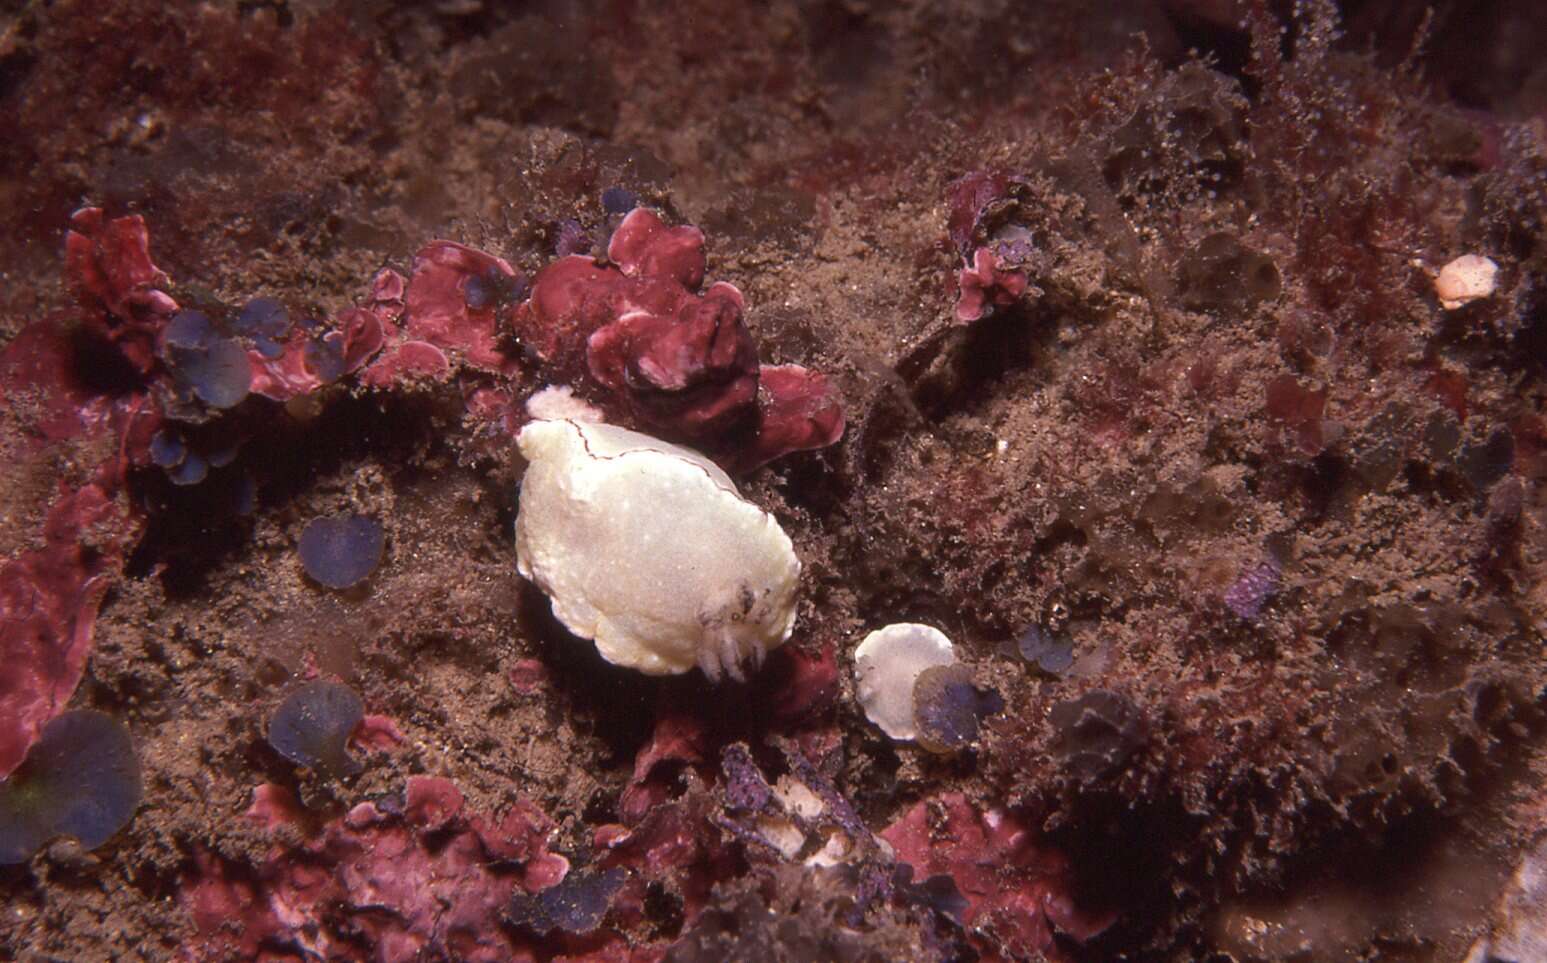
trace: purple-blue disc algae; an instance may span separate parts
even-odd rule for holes
[[[168,346],[186,350],[199,350],[209,347],[219,335],[209,317],[202,312],[194,310],[184,310],[175,313],[162,332],[163,343]]]
[[[360,696],[348,685],[319,680],[301,685],[283,700],[270,718],[267,736],[268,742],[280,755],[299,765],[313,769],[331,779],[358,773],[363,766],[347,752],[349,737],[363,718],[364,706]]]
[[[185,386],[201,401],[210,407],[224,409],[234,407],[247,397],[251,382],[251,369],[246,350],[238,340],[232,338],[216,337],[206,345],[190,348],[175,344],[168,352],[167,361],[178,381]]]
[[[376,520],[359,515],[314,518],[303,531],[299,543],[299,555],[307,575],[321,584],[336,589],[346,589],[361,582],[371,575],[381,561],[384,545],[383,527]]]
[[[1275,559],[1269,559],[1248,569],[1229,586],[1223,597],[1226,606],[1241,619],[1250,621],[1257,618],[1264,606],[1279,589],[1281,568]]]
[[[263,358],[274,361],[284,355],[284,345],[275,339],[261,335],[253,337],[254,347]]]
[[[166,470],[167,477],[175,485],[182,487],[197,485],[204,481],[208,474],[208,461],[196,452],[188,451],[185,458],[176,466]]]
[[[575,219],[564,219],[559,222],[554,248],[555,254],[560,257],[589,253],[593,246],[593,241],[586,233],[584,227]]]
[[[283,336],[290,328],[290,319],[287,309],[278,301],[268,298],[255,298],[246,305],[238,317],[235,326],[239,333],[252,337],[277,338]]]
[[[601,923],[611,905],[612,900],[627,878],[626,870],[615,868],[599,873],[574,872],[568,875],[563,881],[536,894],[516,893],[507,910],[507,919],[514,925],[538,934],[545,934],[556,929],[576,936],[593,932]]]
[[[303,351],[303,359],[308,369],[326,384],[335,381],[344,373],[345,361],[342,349],[333,339],[326,337],[315,337],[307,341]]]
[[[188,448],[180,436],[174,432],[161,429],[152,438],[149,445],[149,453],[152,463],[164,469],[172,469],[182,465],[188,454]]]
[[[76,710],[64,713],[47,723],[21,766],[0,785],[0,864],[23,863],[55,836],[72,836],[88,851],[104,843],[130,820],[142,797],[141,772],[130,735],[122,723],[103,713],[90,710]]]
[[[633,192],[621,187],[612,187],[603,191],[601,195],[601,202],[604,209],[609,215],[625,215],[638,206],[638,196]]]
[[[1126,697],[1110,690],[1089,690],[1079,697],[1055,704],[1046,716],[1055,731],[1051,751],[1080,781],[1091,782],[1107,777],[1120,770],[1145,743],[1147,726],[1137,706]]]
[[[995,691],[975,686],[971,669],[962,662],[929,667],[918,676],[913,690],[914,714],[918,743],[927,750],[939,753],[953,752],[965,748],[977,740],[981,719],[1003,710],[1003,701]]]
[[[1065,672],[1074,663],[1074,647],[1072,639],[1066,634],[1056,634],[1037,624],[1032,624],[1016,640],[1016,648],[1022,658],[1037,665],[1043,671],[1056,676]]]

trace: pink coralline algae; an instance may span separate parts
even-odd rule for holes
[[[19,766],[44,724],[64,709],[80,679],[92,644],[95,616],[104,594],[122,558],[135,525],[100,485],[92,484],[63,496],[51,507],[44,528],[43,547],[23,554],[0,567],[0,694],[0,779]]]
[[[616,926],[626,930],[642,924],[646,918],[645,900],[652,884],[680,898],[685,922],[695,919],[706,905],[715,883],[735,875],[742,863],[734,848],[709,828],[716,808],[711,796],[694,777],[688,777],[689,789],[680,797],[657,806],[632,825],[610,824],[595,828],[592,841],[601,870],[626,869],[630,874],[613,902],[613,914]]]
[[[968,265],[958,273],[959,292],[955,307],[955,315],[958,321],[964,323],[979,320],[995,308],[1011,306],[1028,291],[1029,283],[1024,271],[1003,270],[995,254],[987,248],[978,248]]]
[[[760,425],[750,444],[741,454],[738,463],[741,470],[749,470],[790,452],[817,449],[836,443],[842,436],[845,425],[843,413],[825,376],[799,365],[761,366],[759,380]]]
[[[625,823],[635,823],[644,818],[648,812],[668,799],[671,791],[662,770],[671,763],[702,765],[706,759],[707,738],[702,720],[696,715],[666,710],[657,719],[651,737],[636,755],[632,776],[619,801],[619,814]]]
[[[186,959],[289,959],[299,956],[332,960],[412,961],[428,958],[486,961],[546,959],[501,921],[515,894],[540,892],[564,880],[569,862],[546,848],[554,824],[530,803],[518,802],[493,819],[467,811],[461,792],[446,779],[411,776],[399,805],[363,802],[292,847],[277,843],[257,867],[245,867],[202,852],[180,896],[195,925],[196,938],[184,948]],[[302,829],[302,809],[291,794],[279,786],[258,786],[248,818],[272,830],[285,826]],[[573,949],[583,952],[618,938],[606,936]]]
[[[1016,179],[1000,171],[974,171],[956,180],[947,187],[948,221],[947,228],[952,246],[964,262],[957,274],[954,314],[958,323],[969,323],[985,317],[995,309],[1012,305],[1033,289],[1025,271],[1007,268],[1006,257],[1015,262],[1019,252],[1029,252],[1029,240],[1024,237],[1020,241],[1002,240],[996,244],[988,244],[984,239],[988,222],[1008,198]]]
[[[637,208],[626,216],[609,241],[608,257],[627,277],[669,280],[689,290],[695,290],[703,283],[706,267],[704,252],[705,238],[701,231],[690,225],[667,227],[657,215],[645,208]]]
[[[492,372],[504,371],[510,361],[497,345],[496,320],[501,291],[515,284],[518,276],[512,266],[502,259],[455,242],[437,239],[424,246],[415,256],[406,294],[405,333],[410,342],[427,343],[462,358],[474,368]]]
[[[259,350],[249,353],[254,369],[253,391],[280,402],[312,392],[343,376],[357,373],[359,381],[370,388],[387,389],[417,381],[445,381],[459,362],[475,372],[506,377],[516,373],[516,359],[505,353],[499,342],[497,318],[504,303],[522,284],[522,278],[505,260],[450,240],[433,240],[414,256],[411,278],[385,268],[373,278],[367,300],[338,314],[327,332],[319,335],[299,329],[292,331],[279,358],[267,358]]]
[[[251,391],[277,401],[284,401],[313,392],[345,375],[356,372],[383,347],[388,327],[376,313],[366,308],[354,307],[342,313],[333,329],[319,335],[297,326],[281,345],[282,350],[278,357],[268,358],[257,348],[247,352],[252,374]]]
[[[795,646],[784,646],[770,657],[765,678],[772,719],[779,723],[799,723],[818,718],[833,706],[839,690],[838,666],[835,645],[829,644],[815,653],[808,653]]]
[[[724,793],[734,794],[733,788],[714,789],[721,772],[712,762],[724,747],[725,733],[711,734],[701,716],[665,708],[659,713],[652,736],[636,755],[632,779],[618,802],[619,823],[596,826],[592,835],[599,870],[626,869],[630,874],[619,890],[612,908],[617,926],[626,928],[644,921],[646,892],[652,887],[662,888],[680,899],[685,923],[690,924],[706,906],[715,884],[739,874],[744,863],[737,844],[711,827],[724,825]],[[820,667],[811,672],[795,668],[780,686],[789,689],[808,689],[813,680],[821,690],[824,673]],[[750,709],[755,716],[783,704],[787,699],[775,699],[771,707],[755,706]],[[810,694],[794,698],[800,702],[811,702]]]
[[[744,298],[734,286],[720,281],[699,293],[706,269],[702,233],[690,226],[667,227],[656,214],[640,207],[624,218],[608,244],[609,265],[579,255],[561,258],[537,273],[530,297],[515,314],[515,325],[523,344],[553,370],[571,377],[588,375],[622,406],[624,415],[647,429],[726,452],[725,460],[746,471],[788,452],[833,444],[845,427],[836,394],[825,379],[797,366],[763,366],[743,317]]]
[[[163,290],[169,279],[150,259],[148,230],[142,217],[137,215],[108,219],[101,208],[89,207],[75,212],[65,239],[66,270],[71,289],[86,312],[85,324],[116,344],[121,352],[142,374],[151,370],[156,360],[156,337],[167,319],[178,306]]]
[[[696,440],[710,440],[730,432],[757,412],[759,369],[756,346],[742,319],[743,299],[736,287],[720,281],[699,297],[684,299],[671,315],[629,311],[588,338],[588,357],[591,374],[599,383],[627,401],[632,416],[642,422]]]
[[[62,483],[43,515],[42,530],[32,548],[0,565],[0,730],[0,779],[18,767],[44,724],[64,709],[79,680],[92,644],[95,616],[103,595],[138,536],[141,518],[122,504],[119,495],[129,466],[144,463],[159,420],[143,392],[108,399],[84,387],[75,377],[68,338],[62,325],[51,318],[26,327],[0,353],[0,383],[6,387],[0,405],[0,420],[24,426],[22,457],[54,458],[61,451],[106,452],[103,462],[87,466],[75,483]],[[78,217],[78,227],[98,226],[108,237],[79,235],[68,263],[71,286],[85,295],[87,326],[147,364],[153,364],[154,332],[148,319],[141,328],[116,325],[106,305],[176,309],[172,302],[146,286],[164,277],[144,255],[143,224]]]
[[[1054,939],[1055,933],[1082,944],[1106,930],[1116,920],[1112,914],[1093,914],[1075,906],[1071,894],[1072,883],[1066,858],[1056,850],[1036,843],[1032,830],[1011,813],[996,810],[978,811],[961,793],[950,793],[917,804],[879,835],[893,847],[897,859],[912,866],[915,881],[944,876],[951,878],[967,904],[962,916],[971,940],[987,962],[1064,958]]]

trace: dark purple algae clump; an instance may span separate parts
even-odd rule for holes
[[[603,191],[601,195],[601,204],[608,215],[622,215],[628,213],[638,206],[638,195],[631,191],[620,187],[612,187]]]
[[[1063,674],[1074,662],[1073,640],[1066,634],[1054,634],[1040,625],[1032,624],[1015,640],[1016,650],[1025,661],[1034,663],[1043,671],[1054,675]]]
[[[368,578],[380,563],[384,546],[384,534],[380,523],[366,516],[350,515],[317,518],[308,523],[301,536],[299,547],[300,558],[307,575],[321,584],[334,589],[350,588]]]
[[[288,760],[334,779],[361,771],[361,764],[347,754],[348,739],[365,714],[361,697],[347,685],[318,680],[302,685],[283,700],[270,719],[267,740],[273,748]]]
[[[164,469],[172,469],[183,463],[188,454],[187,445],[177,434],[163,430],[157,432],[152,438],[149,445],[149,453],[152,463]]]
[[[1097,689],[1054,705],[1047,717],[1057,731],[1051,748],[1076,778],[1087,783],[1106,778],[1120,771],[1143,745],[1146,737],[1146,727],[1138,709],[1129,699],[1113,691]]]
[[[167,469],[167,475],[174,485],[181,486],[190,486],[199,484],[207,477],[209,465],[205,458],[194,452],[189,451],[181,462],[173,468]]]
[[[22,765],[0,787],[0,864],[24,863],[52,838],[60,835],[74,837],[86,850],[102,845],[129,821],[142,797],[141,771],[126,726],[112,717],[92,710],[75,710],[56,717],[47,724]]]
[[[596,929],[604,918],[614,896],[626,880],[627,874],[624,870],[615,868],[598,874],[573,873],[556,885],[532,895],[519,893],[511,900],[506,916],[512,924],[539,934],[545,934],[557,929],[570,934],[584,935]]]
[[[935,912],[953,920],[959,925],[965,925],[965,914],[970,906],[951,875],[945,874],[933,875],[916,884],[912,882],[914,870],[911,865],[905,862],[897,864],[894,876],[895,885],[915,901],[928,907]]]
[[[1245,571],[1224,593],[1225,605],[1238,617],[1249,621],[1257,617],[1268,600],[1277,592],[1280,581],[1281,567],[1275,559],[1269,559]]]

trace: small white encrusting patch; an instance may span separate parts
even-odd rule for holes
[[[1435,292],[1445,310],[1456,310],[1474,301],[1491,296],[1496,291],[1498,265],[1489,258],[1472,254],[1459,256],[1442,267],[1433,280]]]
[[[526,400],[525,407],[528,415],[537,420],[554,420],[565,419],[577,422],[600,422],[605,419],[601,410],[589,404],[575,395],[572,388],[566,385],[549,385],[537,391]]]
[[[913,740],[918,736],[914,715],[914,688],[919,675],[929,668],[952,664],[957,661],[949,638],[933,627],[914,623],[895,623],[870,633],[855,650],[857,695],[867,717],[894,740]]]
[[[653,675],[681,674],[698,665],[712,682],[727,674],[740,681],[792,633],[800,564],[790,540],[773,517],[741,497],[729,477],[709,460],[692,451],[621,427],[565,419],[530,422],[517,437],[521,452],[530,463],[521,485],[516,531],[518,569],[550,597],[556,617],[575,635],[594,640],[601,655],[612,663]]]

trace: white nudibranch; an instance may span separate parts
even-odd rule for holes
[[[516,531],[518,569],[550,597],[555,615],[573,634],[592,640],[607,661],[653,675],[681,674],[698,665],[712,682],[727,674],[740,681],[790,636],[794,624],[800,563],[790,540],[773,517],[741,497],[728,475],[698,453],[617,426],[564,420],[529,422],[517,437],[520,451],[530,464],[521,483]]]

